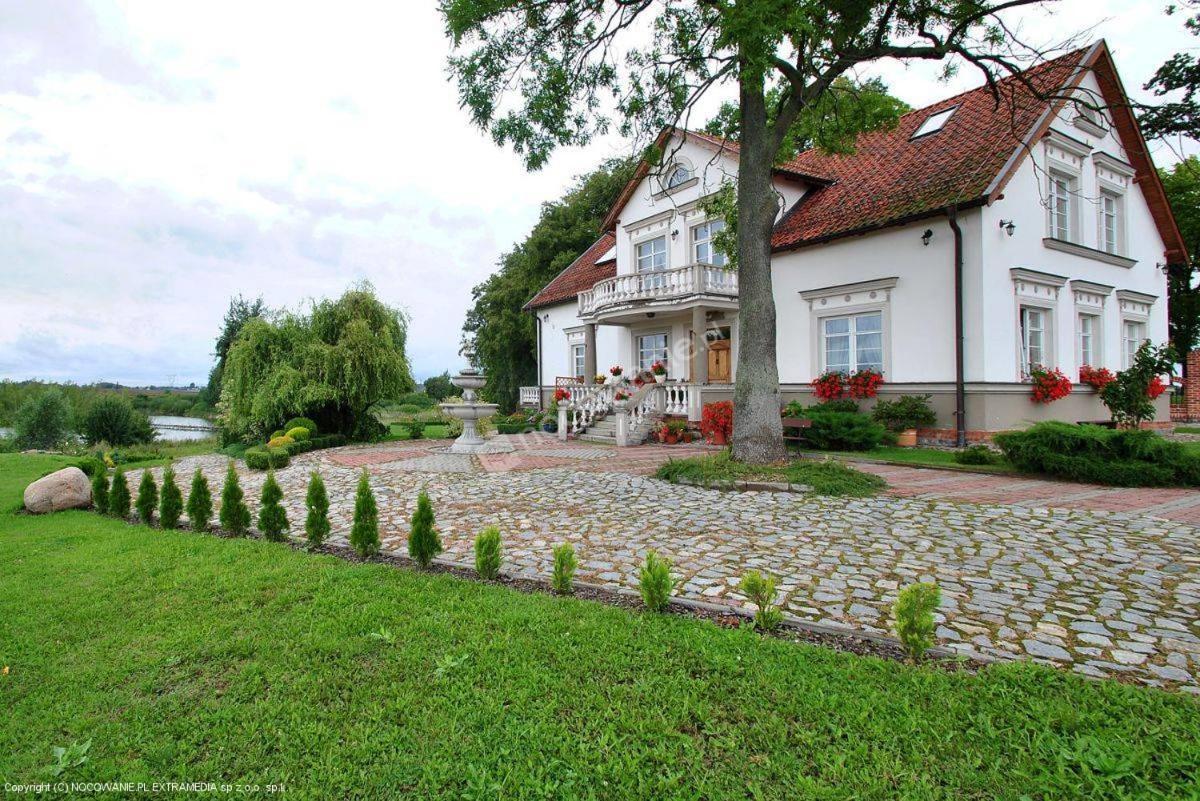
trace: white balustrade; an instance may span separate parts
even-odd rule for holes
[[[539,405],[541,392],[540,387],[534,386],[524,386],[519,388],[519,403],[523,406],[535,406]]]
[[[580,316],[588,316],[605,307],[622,305],[634,302],[679,298],[694,295],[720,295],[736,297],[738,293],[738,274],[734,271],[703,264],[693,264],[688,266],[660,271],[620,275],[598,282],[590,289],[580,293],[578,299]]]
[[[669,382],[662,385],[665,395],[663,411],[666,415],[675,416],[687,416],[692,405],[692,394],[698,392],[698,388],[691,384]]]
[[[606,384],[604,385],[580,385],[569,388],[571,397],[565,403],[568,409],[569,434],[578,434],[590,426],[597,416],[601,416],[611,411],[615,386]]]

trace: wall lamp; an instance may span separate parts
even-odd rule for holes
[[[673,240],[677,239],[677,238],[679,234],[679,230],[678,229],[674,229],[671,233],[671,239]]]
[[[921,237],[923,245],[928,246],[933,235],[932,229],[926,229]]]
[[[1013,237],[1015,230],[1015,223],[1011,220],[1002,220],[999,221],[999,227],[1005,230],[1009,237]]]

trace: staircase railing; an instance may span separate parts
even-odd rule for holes
[[[615,386],[606,385],[580,385],[569,388],[571,395],[567,408],[568,434],[577,435],[590,426],[597,417],[611,412]]]
[[[638,431],[643,423],[647,423],[656,417],[660,417],[658,391],[660,387],[656,384],[646,384],[635,392],[629,400],[628,407],[630,431]]]

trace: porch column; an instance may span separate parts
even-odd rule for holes
[[[707,369],[708,353],[706,313],[704,307],[696,306],[692,311],[691,383],[698,384],[705,384],[708,380]]]
[[[587,324],[584,329],[585,361],[584,360],[585,372],[584,379],[585,383],[591,383],[593,379],[597,374],[596,331],[596,324]]]

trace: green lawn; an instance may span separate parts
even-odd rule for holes
[[[682,480],[707,486],[738,480],[786,481],[809,486],[815,494],[825,495],[859,497],[870,496],[887,486],[886,482],[881,478],[830,460],[818,461],[799,459],[782,466],[751,466],[733,460],[728,450],[716,454],[669,460],[658,468],[656,478],[677,483]]]
[[[1200,434],[1200,426],[1176,426],[1174,430],[1175,432],[1181,434]]]
[[[481,583],[307,555],[284,545],[153,530],[77,512],[37,518],[11,514],[25,483],[66,460],[2,455],[0,461],[0,666],[0,780],[11,783],[48,780],[53,747],[91,740],[89,761],[62,776],[73,781],[191,781],[284,783],[289,797],[943,799],[1194,797],[1200,790],[1200,705],[1193,698],[1107,682],[1092,682],[1038,667],[1006,665],[973,675],[918,668],[724,630],[703,622],[517,592]]]
[[[429,439],[441,439],[448,437],[449,426],[442,424],[426,424],[424,428],[422,438]],[[390,432],[385,441],[407,440],[410,439],[408,428],[406,424],[402,423],[392,423],[390,426]]]
[[[830,455],[849,458],[863,458],[891,462],[987,472],[1012,473],[1017,472],[1015,467],[1005,462],[989,465],[962,465],[955,461],[953,451],[924,447],[881,446],[868,451],[804,451],[807,455],[815,457]]]

